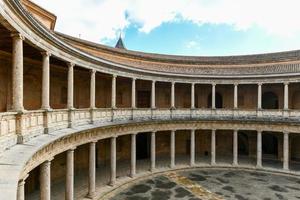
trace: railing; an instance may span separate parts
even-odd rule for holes
[[[8,112],[4,113],[0,113],[0,153],[5,149],[18,143],[23,143],[39,135],[49,133],[67,128],[74,128],[88,124],[98,125],[106,123],[121,122],[159,120],[246,120],[267,120],[276,122],[289,121],[300,122],[300,110],[250,110],[228,109],[169,109],[165,108],[159,109],[134,109],[126,108],[122,109],[101,108],[97,109],[79,109],[69,110],[65,109],[44,111],[45,110],[27,111],[23,113]]]

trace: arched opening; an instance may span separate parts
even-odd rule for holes
[[[215,98],[215,104],[216,108],[223,108],[223,98],[221,94],[217,92],[216,91]],[[208,108],[211,108],[212,106],[212,93],[210,93],[208,97],[207,102]]]
[[[248,156],[249,154],[249,139],[247,134],[242,132],[238,134],[238,149],[239,155]]]
[[[271,92],[265,92],[264,94],[263,92],[262,99],[262,108],[265,109],[279,109],[279,102],[278,97],[275,93]]]
[[[275,136],[271,134],[263,134],[262,139],[262,151],[264,155],[264,157],[268,158],[272,158],[272,159],[276,158],[277,160],[278,152],[278,138]]]

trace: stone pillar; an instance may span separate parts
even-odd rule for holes
[[[116,181],[116,137],[112,137],[111,140],[111,172],[110,185],[113,186],[115,185]]]
[[[191,109],[195,109],[195,83],[192,83],[191,86]]]
[[[131,137],[131,167],[130,176],[133,178],[136,174],[136,134],[132,134]]]
[[[96,70],[91,70],[90,89],[90,108],[93,109],[96,107],[95,101],[96,91]]]
[[[283,153],[284,151],[283,156],[283,169],[285,170],[289,170],[289,133],[287,132],[282,133],[284,134]]]
[[[25,200],[25,180],[27,179],[28,175],[26,175],[25,178],[24,178],[18,182],[17,196],[17,200]]]
[[[40,200],[50,200],[51,198],[51,161],[48,160],[41,164],[40,169]]]
[[[74,198],[74,149],[71,149],[67,151],[66,162],[66,183],[65,200],[73,200]]]
[[[11,35],[12,39],[12,110],[15,111],[22,111],[24,110],[23,101],[23,42],[24,38],[21,34],[17,33]]]
[[[175,82],[172,82],[171,85],[171,109],[175,109]]]
[[[72,63],[68,63],[68,101],[67,103],[68,109],[73,109],[74,107],[74,66],[76,66]]]
[[[96,181],[96,142],[91,142],[89,145],[89,170],[88,189],[88,193],[87,197],[92,199],[95,195]]]
[[[116,83],[117,75],[113,75],[112,80],[112,86],[111,101],[111,106],[114,110],[116,107]]]
[[[216,89],[214,88],[216,88],[216,84],[214,82],[212,85],[212,109],[216,109],[215,100],[215,93]]]
[[[257,167],[260,168],[262,167],[262,133],[261,131],[257,131]]]
[[[170,167],[173,168],[175,167],[175,137],[176,131],[174,130],[171,131],[170,142],[170,159],[171,157],[170,162]]]
[[[262,85],[260,82],[258,85],[258,97],[257,108],[258,110],[262,109]]]
[[[155,84],[156,86],[156,82],[154,79],[152,82],[151,98],[151,108],[154,109],[156,108],[156,88]]]
[[[195,131],[193,128],[191,131],[190,140],[191,144],[190,142],[190,166],[194,166],[195,164]]]
[[[152,132],[151,135],[151,170],[150,168],[151,172],[154,172],[156,167],[156,140],[155,136],[156,132]]]
[[[284,110],[288,110],[289,108],[289,83],[284,83]]]
[[[238,84],[234,84],[234,109],[238,109]]]
[[[236,130],[234,130],[233,135],[233,165],[236,166],[238,165],[238,131]]]
[[[131,105],[132,109],[135,109],[136,107],[136,79],[134,78],[132,78],[132,90]]]
[[[216,163],[216,130],[212,130],[211,137],[211,165],[215,165]]]
[[[41,62],[43,63],[42,66],[42,109],[47,110],[51,109],[50,108],[50,58],[51,54],[47,52],[42,52],[43,61]]]

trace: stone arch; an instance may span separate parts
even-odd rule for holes
[[[220,93],[216,92],[215,97],[215,104],[216,108],[223,108],[223,97]],[[212,106],[212,93],[210,93],[208,97],[207,102],[208,108],[211,108]]]
[[[276,94],[273,92],[265,92],[264,94],[263,92],[262,99],[262,108],[265,109],[279,109],[279,100],[277,94]]]

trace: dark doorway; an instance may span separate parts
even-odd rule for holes
[[[215,104],[216,108],[223,108],[223,99],[221,94],[217,92],[215,95]],[[210,108],[212,107],[212,93],[210,93],[208,97],[207,104],[209,109]]]
[[[271,92],[265,92],[264,94],[263,92],[262,99],[262,108],[265,109],[278,109],[279,107],[278,97],[275,93]]]
[[[268,156],[273,156],[277,157],[278,155],[278,141],[277,137],[271,134],[263,134],[262,139],[262,153]]]
[[[150,157],[150,146],[149,135],[146,133],[140,133],[142,134],[137,134],[136,139],[136,159],[139,160],[146,159]]]
[[[243,155],[248,156],[249,154],[249,144],[248,135],[242,132],[238,134],[238,151],[240,155]]]
[[[151,100],[150,102],[151,92],[149,91],[137,91],[137,107],[140,108],[150,108],[151,106]]]

